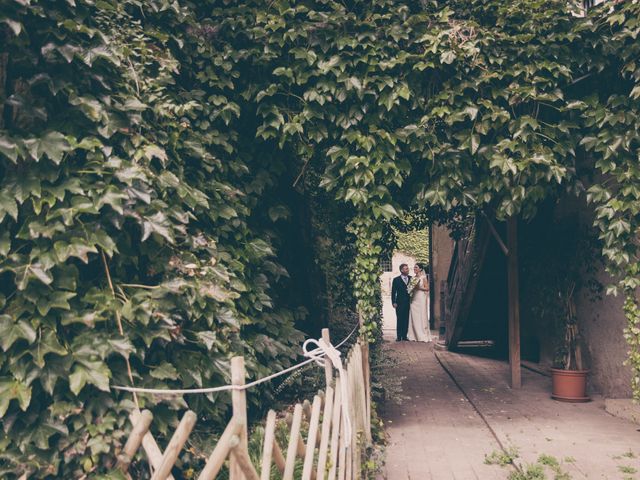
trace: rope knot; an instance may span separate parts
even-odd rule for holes
[[[347,375],[344,370],[341,358],[341,354],[331,343],[327,343],[323,338],[317,339],[308,339],[304,342],[302,347],[304,356],[315,361],[315,363],[321,366],[325,366],[327,357],[331,362],[332,366],[338,371],[340,383],[342,411],[343,410],[342,418],[344,427],[345,446],[349,446],[351,442],[352,430],[349,405],[350,400]],[[315,348],[311,349],[312,344]]]

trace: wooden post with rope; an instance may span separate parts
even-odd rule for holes
[[[326,358],[325,363],[325,375],[326,387],[332,386],[333,372],[333,368],[330,362]],[[322,328],[322,338],[327,345],[330,345],[330,333],[328,328]]]
[[[214,480],[228,461],[230,480],[268,480],[278,471],[283,480],[291,480],[295,477],[301,480],[356,480],[361,478],[363,453],[369,441],[370,424],[368,370],[365,339],[359,338],[346,355],[341,355],[330,342],[329,331],[325,329],[321,339],[311,342],[320,346],[313,350],[305,350],[305,355],[311,359],[246,385],[244,357],[231,358],[231,385],[199,389],[182,389],[168,390],[119,386],[113,388],[144,394],[168,394],[179,395],[225,391],[231,393],[233,415],[210,454],[197,480]],[[279,416],[272,410],[267,414],[259,474],[249,453],[246,390],[315,361],[319,364],[324,355],[326,390],[315,395],[312,404],[308,401],[295,404],[292,415]],[[149,430],[153,419],[151,412],[134,409],[130,415],[132,430],[123,450],[118,456],[117,469],[129,478],[129,466],[134,459],[138,450],[144,450],[154,480],[173,480],[171,473],[197,420],[195,412],[187,411],[163,451]],[[276,430],[281,427],[288,428],[288,438],[285,457],[276,437]],[[299,466],[303,468],[300,477],[296,477]],[[272,462],[277,470],[272,471]]]

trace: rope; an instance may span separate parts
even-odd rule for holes
[[[329,343],[326,343],[322,338],[318,340],[314,339],[307,339],[303,345],[304,356],[308,357],[317,364],[324,367],[328,358],[331,362],[334,368],[338,371],[340,380],[342,408],[349,413],[349,394],[347,386],[347,381],[342,362],[340,357],[341,353]],[[343,415],[345,438],[345,446],[348,447],[350,445],[352,432],[351,427],[351,423],[349,415]],[[309,351],[309,345],[318,345],[315,349]]]
[[[245,390],[251,388],[298,369],[315,361],[317,363],[316,357],[313,357],[283,370],[243,385],[226,385],[215,387],[192,389],[159,389],[121,386],[110,386],[114,390],[125,391],[135,393],[143,393],[165,395],[205,394],[228,391],[239,390]],[[352,331],[336,346],[328,345],[332,349],[338,354],[338,362],[340,353],[336,349],[345,344],[358,329],[360,325],[356,325]],[[323,356],[328,353],[324,350],[322,353],[317,352],[315,356]],[[303,349],[306,344],[310,341],[308,339],[303,345]],[[307,356],[306,350],[303,355]],[[341,381],[341,384],[346,383]]]

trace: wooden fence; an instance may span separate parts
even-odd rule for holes
[[[359,338],[347,354],[343,374],[339,375],[329,360],[325,361],[325,390],[318,393],[312,400],[294,406],[293,413],[278,416],[274,410],[269,410],[265,423],[262,454],[260,465],[254,465],[249,456],[246,395],[244,357],[234,357],[231,362],[232,384],[238,388],[231,391],[233,415],[216,444],[197,480],[214,480],[227,462],[230,480],[266,480],[278,478],[285,480],[299,479],[360,480],[364,451],[371,441],[370,373],[367,342]],[[185,413],[163,452],[149,430],[153,421],[151,411],[133,411],[130,417],[133,429],[118,459],[117,467],[130,478],[129,467],[141,445],[152,471],[152,480],[175,479],[170,473],[196,422],[196,414],[190,410]],[[288,431],[286,448],[284,450],[276,438],[278,423]],[[324,329],[321,344],[329,345],[329,331]]]

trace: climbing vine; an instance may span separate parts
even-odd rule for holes
[[[412,257],[417,261],[426,265],[429,263],[429,234],[428,230],[410,230],[406,232],[396,232],[397,242],[396,249]]]
[[[640,315],[635,294],[640,281],[637,236],[640,225],[640,123],[640,4],[621,1],[578,18],[567,1],[515,2],[496,0],[411,2],[255,1],[42,1],[2,0],[0,56],[0,394],[1,442],[6,446],[0,469],[9,479],[28,474],[70,477],[107,470],[122,437],[131,397],[107,391],[110,385],[130,383],[127,361],[136,384],[193,386],[226,382],[230,355],[245,354],[252,377],[290,363],[298,336],[292,325],[301,319],[278,288],[288,275],[280,264],[281,223],[292,222],[282,191],[291,188],[316,207],[314,248],[329,285],[352,291],[343,304],[355,303],[371,339],[379,336],[379,263],[387,223],[412,208],[423,210],[432,221],[451,221],[451,212],[481,212],[502,219],[515,215],[532,217],[541,201],[564,192],[589,192],[609,269],[618,283],[610,292],[624,294],[635,396],[640,398]],[[214,424],[226,414],[225,398],[191,398],[188,405]],[[165,431],[185,402],[160,402],[155,411]],[[331,248],[341,241],[354,242],[339,253],[342,264],[331,258]]]

